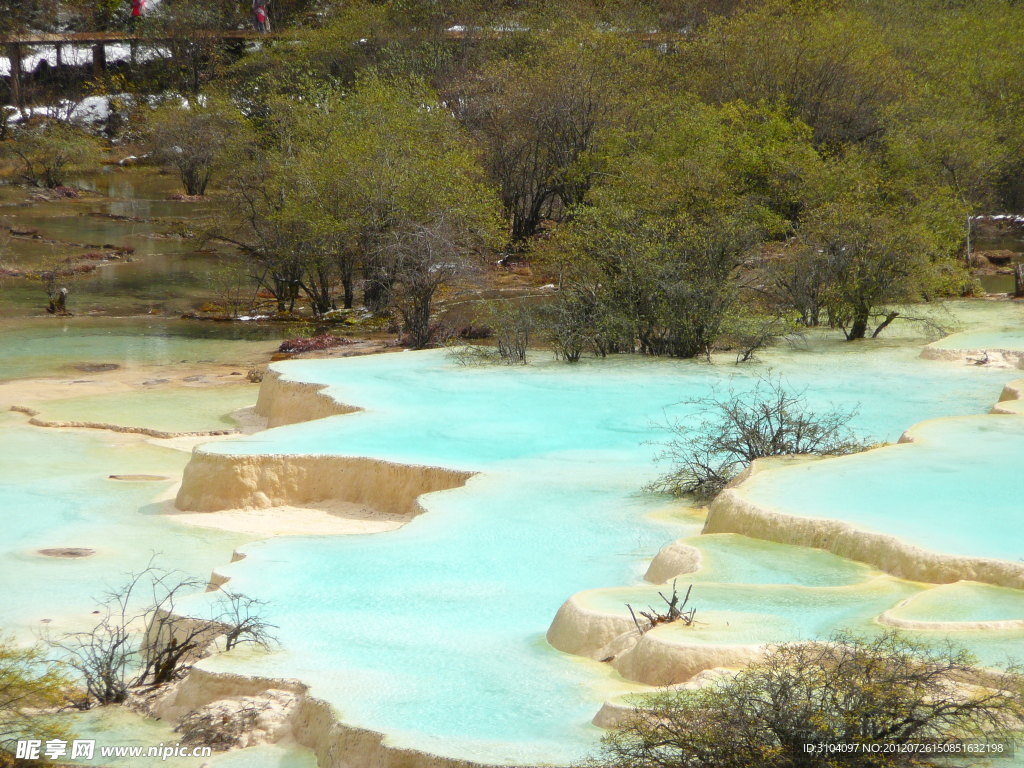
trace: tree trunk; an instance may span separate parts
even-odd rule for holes
[[[411,297],[408,309],[404,314],[405,324],[410,346],[414,349],[423,349],[429,346],[432,340],[430,317],[433,290],[425,291],[419,291]]]
[[[105,46],[101,42],[92,46],[93,60],[93,73],[95,77],[101,77],[105,74],[107,64]]]
[[[890,311],[882,322],[877,326],[872,334],[872,338],[877,338],[887,326],[891,324],[899,315],[899,311]]]
[[[343,288],[343,307],[346,309],[351,309],[354,303],[355,273],[355,258],[350,255],[344,254],[339,256],[337,260],[339,273]]]
[[[345,309],[350,309],[353,307],[354,299],[354,286],[352,276],[351,274],[343,274],[342,278],[343,288],[343,305]]]
[[[1024,297],[1024,263],[1020,263],[1014,266],[1014,298],[1020,298]]]
[[[363,296],[364,303],[371,312],[378,314],[384,310],[391,304],[393,292],[393,278],[385,268],[380,265],[371,263],[364,266],[364,274],[365,278]]]
[[[858,312],[855,316],[849,330],[845,333],[848,341],[864,339],[866,334],[868,321],[869,317],[867,312]]]
[[[7,52],[11,68],[9,80],[10,86],[11,100],[12,104],[20,110],[24,108],[22,84],[22,53],[20,44],[12,44],[7,47]]]

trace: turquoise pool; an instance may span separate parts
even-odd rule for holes
[[[224,568],[236,588],[270,599],[284,650],[256,662],[222,657],[205,662],[212,668],[303,679],[335,706],[344,722],[386,732],[391,743],[460,758],[515,764],[572,762],[590,751],[601,733],[588,723],[605,698],[625,685],[608,667],[557,653],[544,642],[544,633],[562,601],[579,590],[639,583],[647,560],[667,541],[697,532],[697,523],[683,504],[674,519],[664,514],[667,500],[639,490],[659,472],[652,462],[665,418],[693,418],[681,401],[707,393],[711,387],[744,389],[770,369],[794,386],[805,386],[815,406],[859,407],[854,426],[876,440],[894,440],[911,423],[952,413],[985,413],[997,397],[1007,372],[918,360],[919,346],[904,342],[852,345],[824,341],[767,353],[760,364],[748,367],[624,358],[567,366],[551,362],[519,368],[461,368],[442,352],[404,353],[341,361],[296,361],[275,366],[286,378],[324,384],[337,400],[363,407],[363,412],[284,427],[208,447],[214,453],[361,456],[478,471],[465,487],[425,498],[427,513],[396,532],[360,537],[278,539],[246,546],[247,559]],[[789,584],[759,611],[773,614],[757,641],[817,636],[838,627],[868,627],[875,616],[921,588],[889,577],[869,584],[859,567],[824,563],[817,552],[801,550],[800,557],[752,558],[748,569],[721,551],[708,553],[715,580],[734,585],[707,588],[709,600],[732,609],[717,613],[722,622],[753,611],[767,584]],[[1005,642],[994,648],[981,642],[987,655],[1002,653]],[[813,621],[796,619],[821,606]],[[854,586],[824,587],[851,579]]]

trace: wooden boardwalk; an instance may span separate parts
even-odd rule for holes
[[[11,35],[0,35],[0,45],[8,46],[47,45],[94,45],[101,44],[163,42],[184,37],[180,32],[174,34],[158,32],[153,30],[141,34],[123,31],[57,33],[27,33]],[[191,38],[198,38],[232,40],[263,39],[274,35],[250,30],[193,30],[187,36]]]

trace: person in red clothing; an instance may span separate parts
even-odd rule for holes
[[[253,0],[252,7],[254,15],[255,29],[260,32],[269,32],[269,19],[266,7],[267,0]]]
[[[131,4],[132,8],[131,15],[129,22],[129,30],[134,33],[136,31],[144,12],[146,0],[131,0]],[[133,42],[132,57],[133,64],[135,60],[135,49]]]

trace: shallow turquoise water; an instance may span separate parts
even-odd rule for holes
[[[107,394],[82,396],[48,401],[38,405],[39,416],[47,421],[70,422],[88,422],[154,429],[169,432],[200,432],[238,428],[238,423],[229,414],[254,405],[258,394],[258,387],[249,383],[238,383],[205,388],[197,395],[197,386],[166,386]],[[242,382],[245,378],[238,376],[236,380]]]
[[[276,345],[265,339],[274,337],[280,331],[200,322],[99,318],[45,318],[11,321],[0,325],[0,380],[57,375],[77,375],[82,378],[89,377],[74,366],[87,363],[113,363],[124,367],[205,362],[245,362],[267,353]]]
[[[967,316],[969,319],[963,329],[935,342],[933,346],[945,349],[1000,349],[1019,350],[1024,349],[1024,306],[1019,302],[984,302],[971,307]]]
[[[985,413],[996,398],[1008,373],[918,360],[916,346],[822,344],[775,351],[759,366],[747,368],[625,358],[567,366],[553,363],[517,368],[459,368],[441,352],[395,354],[339,361],[296,361],[278,366],[287,377],[327,384],[337,399],[366,408],[362,413],[291,426],[210,446],[215,453],[320,454],[363,456],[481,471],[466,487],[426,497],[427,513],[398,531],[370,536],[266,541],[246,547],[248,558],[227,568],[237,588],[270,599],[284,650],[263,660],[215,658],[210,666],[304,679],[336,706],[345,722],[385,731],[394,742],[448,755],[498,762],[569,762],[589,752],[600,733],[588,724],[614,681],[607,669],[553,652],[543,635],[562,601],[579,590],[639,582],[646,560],[665,542],[694,531],[684,520],[677,526],[649,516],[666,502],[638,490],[659,471],[651,461],[666,413],[685,420],[690,412],[679,401],[708,392],[710,386],[745,388],[770,366],[794,386],[806,386],[815,405],[861,406],[854,423],[861,434],[891,441],[913,422],[954,412]],[[757,611],[763,584],[821,585],[856,582],[859,566],[845,567],[808,551],[759,554],[749,546],[750,567],[740,568],[744,555],[711,544],[707,561],[717,580],[749,583],[714,586],[712,598],[736,610],[709,608],[706,616],[758,625],[758,614],[772,614],[762,625],[764,639],[790,639],[826,633],[837,626],[867,628],[873,616],[919,589],[889,578],[875,592],[859,584],[822,589],[790,588],[772,590],[773,602]]]
[[[228,557],[232,549],[249,538],[182,526],[158,516],[151,500],[171,486],[187,460],[187,454],[137,443],[131,444],[107,433],[57,430],[27,426],[23,416],[3,412],[0,416],[0,520],[4,533],[0,546],[0,626],[6,632],[15,632],[21,640],[31,641],[36,633],[47,628],[55,633],[84,627],[105,589],[123,584],[125,572],[142,568],[156,552],[161,564],[203,577]],[[41,556],[37,549],[83,547],[97,550],[92,557],[63,559]],[[110,474],[155,474],[168,478],[157,482],[127,482],[109,479]]]
[[[1024,621],[1024,590],[1017,590],[970,582],[960,582],[941,586],[924,591],[906,604],[892,610],[889,614],[902,619],[925,621],[971,622],[980,621]]]
[[[699,571],[700,580],[722,583],[739,583],[767,585],[794,585],[812,587],[842,586],[861,583],[876,573],[871,567],[842,558],[825,551],[784,545],[733,534],[708,534],[687,539],[687,543],[699,549],[702,556]],[[680,582],[691,580],[689,576],[681,576]]]
[[[209,758],[183,757],[166,759],[129,757],[99,759],[100,747],[135,746],[146,748],[177,744],[180,737],[168,724],[142,717],[121,707],[105,707],[82,713],[66,715],[66,723],[77,738],[94,739],[96,743],[95,759],[70,761],[74,765],[102,765],[111,768],[136,768],[143,763],[171,768],[195,768],[200,765],[209,768],[316,768],[316,759],[313,753],[301,747],[268,745],[213,755]]]
[[[1020,458],[1024,451],[1024,421],[1017,415],[937,420],[915,430],[916,443],[888,447],[879,451],[789,467],[757,475],[743,488],[744,497],[794,516],[832,518],[847,521],[859,527],[907,539],[924,548],[938,552],[1024,561],[1024,546],[1019,495]]]
[[[759,374],[780,374],[791,389],[804,388],[813,408],[857,409],[852,425],[861,436],[880,441],[897,439],[906,427],[920,420],[956,413],[985,413],[997,399],[1008,372],[918,360],[919,347],[828,343],[801,349],[782,349],[764,356],[765,363],[743,367],[625,357],[569,366],[548,361],[523,367],[465,368],[453,364],[444,351],[393,354],[335,361],[299,360],[274,366],[290,378],[329,385],[327,392],[341,401],[362,406],[363,413],[281,428],[211,447],[212,452],[358,455],[465,469],[481,469],[499,461],[600,446],[601,453],[624,451],[648,477],[657,473],[649,461],[664,433],[656,427],[668,418],[691,419],[695,409],[681,401],[734,387],[738,392],[753,387]]]
[[[334,453],[479,470],[466,487],[428,497],[429,512],[396,532],[359,537],[287,538],[246,545],[247,559],[224,568],[238,589],[270,601],[269,618],[280,627],[282,650],[265,657],[227,656],[208,661],[214,667],[302,679],[336,706],[343,721],[385,731],[394,742],[444,754],[508,763],[566,763],[590,752],[601,733],[589,721],[607,695],[627,689],[608,667],[558,653],[545,644],[544,633],[562,601],[579,590],[639,583],[648,560],[666,541],[696,533],[692,514],[665,515],[666,500],[638,490],[659,471],[651,461],[665,416],[688,418],[681,400],[707,392],[710,386],[745,388],[770,366],[820,405],[861,406],[855,424],[863,435],[891,440],[916,420],[952,413],[985,413],[995,400],[1009,372],[918,360],[918,346],[892,342],[851,345],[817,342],[804,348],[773,350],[757,368],[623,358],[573,366],[542,362],[525,368],[466,369],[452,365],[442,353],[406,353],[336,361],[295,361],[281,367],[289,376],[330,384],[338,399],[365,407],[365,412],[284,428],[209,448],[242,453]],[[184,528],[156,516],[150,500],[171,482],[129,484],[108,480],[108,474],[177,474],[188,457],[156,448],[126,445],[101,433],[75,433],[26,427],[21,416],[0,414],[0,494],[6,537],[0,551],[8,566],[0,570],[0,625],[28,639],[46,617],[55,630],[88,622],[93,598],[155,552],[195,576],[222,565],[245,537],[204,529]],[[870,630],[872,617],[920,588],[891,579],[868,581],[876,572],[820,552],[714,535],[697,542],[706,556],[700,609],[708,638],[789,639],[826,633],[839,626]],[[203,337],[211,326],[122,323],[79,319],[20,325],[0,334],[0,378],[59,373],[91,378],[66,367],[79,361],[142,365],[207,360],[233,361],[266,347]],[[985,659],[998,659],[1020,646],[1024,633],[956,633]],[[97,555],[79,560],[43,559],[34,550],[62,546],[96,547]],[[241,753],[223,764],[302,765],[308,756],[265,754],[246,763]]]

